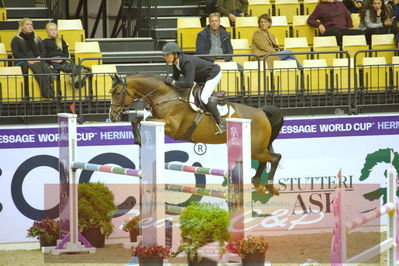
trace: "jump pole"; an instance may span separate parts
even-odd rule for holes
[[[387,203],[382,206],[378,209],[363,215],[351,219],[346,222],[343,213],[344,192],[342,185],[337,191],[337,197],[333,204],[333,209],[336,219],[335,226],[333,230],[333,236],[331,244],[331,265],[336,266],[351,263],[351,265],[356,265],[360,263],[366,262],[370,259],[388,250],[388,260],[387,265],[391,266],[399,264],[398,258],[399,238],[398,230],[399,220],[398,214],[399,208],[398,202],[396,194],[398,189],[398,177],[395,169],[392,165],[387,172]],[[387,234],[387,239],[372,247],[350,258],[347,257],[346,233],[362,225],[379,218],[384,215],[388,215]],[[393,158],[391,158],[392,163]]]
[[[251,163],[250,120],[232,118],[227,120],[227,170],[221,170],[202,167],[186,166],[175,164],[166,164],[158,169],[163,169],[222,176],[228,179],[228,190],[227,195],[224,195],[227,201],[230,216],[233,220],[233,226],[229,229],[234,239],[242,239],[250,233],[245,230],[244,215],[252,212],[251,181]],[[145,204],[142,209],[144,214],[148,212],[144,217],[148,216],[149,211],[144,210],[149,206],[153,207],[155,206],[147,201],[152,198],[152,202],[159,200],[152,212],[152,214],[158,218],[153,217],[150,221],[161,223],[151,227],[152,231],[147,227],[142,228],[142,233],[143,243],[146,245],[154,244],[165,245],[165,227],[162,223],[166,222],[164,189],[168,190],[172,186],[171,191],[179,189],[183,192],[196,194],[194,193],[200,192],[194,188],[189,188],[175,185],[168,185],[166,182],[166,175],[165,171],[160,171],[156,180],[152,179],[147,180],[146,173],[152,172],[152,168],[148,162],[147,164],[141,164],[143,177],[142,179],[143,184],[152,184],[153,190],[149,189],[145,190],[143,196],[148,197],[141,202]],[[142,149],[141,156],[147,155],[152,150],[147,147],[147,143],[144,141],[146,137],[151,136],[142,125],[141,131],[142,141]],[[182,211],[182,207],[166,205],[166,208],[176,214]],[[163,130],[160,129],[158,146],[163,142]],[[164,157],[164,152],[155,153]],[[158,158],[157,162],[162,162],[163,158]],[[215,192],[217,198],[221,193]],[[206,196],[213,196],[211,193]]]

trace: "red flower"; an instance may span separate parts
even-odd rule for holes
[[[169,247],[165,247],[157,245],[148,246],[144,246],[140,243],[138,246],[132,249],[132,255],[136,257],[142,257],[140,258],[147,257],[157,257],[166,258],[170,257],[171,253],[171,251]]]
[[[264,236],[249,236],[245,239],[238,240],[232,241],[227,243],[226,248],[228,250],[233,253],[237,254],[242,258],[244,258],[252,254],[265,254],[269,246]]]

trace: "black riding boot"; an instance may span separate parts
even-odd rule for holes
[[[215,120],[217,124],[218,130],[214,133],[217,135],[221,135],[226,129],[226,125],[224,121],[221,117],[217,108],[216,104],[210,100],[209,100],[207,105],[206,105],[209,112],[211,113]]]

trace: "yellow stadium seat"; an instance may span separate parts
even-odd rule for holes
[[[7,13],[6,8],[0,8],[0,21],[6,21],[7,19]]]
[[[104,65],[93,65],[92,68],[93,77],[92,82],[92,89],[93,99],[94,101],[109,100],[111,99],[111,94],[109,91],[112,87],[113,82],[111,77],[110,74],[115,73],[117,73],[116,65],[106,64]]]
[[[38,82],[34,75],[33,71],[29,68],[28,69],[28,86],[29,90],[28,95],[29,93],[29,99],[32,101],[43,101],[50,100],[49,98],[45,98],[41,96],[41,90]],[[57,88],[56,81],[54,81],[53,85],[55,96],[59,95],[58,94],[56,88]]]
[[[351,16],[353,25],[352,29],[358,29],[360,22],[360,17],[359,13],[351,13]]]
[[[84,30],[80,19],[61,19],[57,21],[58,25],[59,34],[65,41],[68,44],[70,52],[73,53],[75,50],[75,43],[78,42],[84,42],[85,40],[85,32]]]
[[[222,77],[217,89],[218,90],[222,90],[226,91],[228,96],[232,96],[241,94],[242,90],[240,72],[239,74],[237,63],[235,62],[217,62],[216,64],[220,65],[220,66],[222,70]]]
[[[272,34],[273,33],[278,41],[278,44],[282,46],[284,45],[284,39],[288,37],[290,37],[290,31],[289,26],[287,22],[287,18],[284,16],[273,16],[271,17],[272,21],[272,25],[269,30]]]
[[[195,51],[196,49],[196,39],[198,34],[203,28],[201,27],[200,18],[198,17],[189,17],[185,18],[178,18],[177,21],[177,41],[181,48],[185,51]]]
[[[0,101],[5,103],[18,102],[22,101],[24,96],[24,80],[22,74],[21,68],[19,67],[0,67],[0,94],[1,98]]]
[[[231,43],[233,48],[233,53],[236,54],[252,54],[252,50],[250,46],[249,47],[249,43],[248,39],[231,39]],[[243,65],[244,61],[248,61],[249,59],[248,57],[244,56],[234,56],[232,60],[242,65]]]
[[[392,57],[392,62],[393,66],[392,70],[393,74],[392,79],[393,89],[397,91],[398,91],[399,87],[399,56],[396,56]]]
[[[270,0],[248,0],[248,12],[250,16],[253,16],[258,17],[266,13],[272,16],[272,5],[270,2]]]
[[[342,46],[342,50],[346,50],[349,53],[350,57],[354,57],[355,53],[360,50],[368,50],[369,46],[367,45],[365,35],[344,35],[343,38]],[[362,62],[363,59],[366,55],[366,53],[359,53],[356,58],[356,62]]]
[[[290,50],[293,52],[310,52],[311,50],[312,49],[308,46],[307,39],[306,37],[296,37],[292,38],[285,38],[284,45],[284,50]],[[305,59],[309,59],[310,58],[310,54],[306,55],[295,55],[302,65]]]
[[[230,21],[228,17],[220,17],[220,26],[221,24],[230,35],[232,39],[233,37],[233,28],[231,26]],[[209,25],[209,17],[207,17],[206,20],[206,24]]]
[[[286,16],[288,24],[293,22],[293,16],[301,15],[300,14],[300,5],[298,1],[299,0],[275,0],[275,15],[278,16]]]
[[[375,50],[378,49],[395,49],[396,47],[395,41],[394,38],[394,34],[373,34],[371,40],[371,49]],[[391,64],[392,62],[392,58],[396,52],[392,51],[388,51],[390,52],[372,52],[373,56],[384,56],[387,64]]]
[[[304,86],[305,92],[313,94],[323,94],[327,92],[330,87],[329,80],[329,70],[327,67],[327,63],[325,59],[314,59],[312,60],[304,60],[303,66],[304,68],[304,79],[305,77]]]
[[[273,63],[273,69],[272,71],[273,75],[271,88],[274,93],[279,95],[286,94],[296,94],[300,89],[300,84],[301,84],[299,71],[297,67],[296,61],[292,60],[275,60]]]
[[[314,10],[319,2],[318,0],[304,0],[303,5],[304,11],[304,15],[310,15]]]
[[[300,16],[294,16],[293,19],[293,37],[306,37],[307,39],[308,44],[311,45],[313,44],[313,39],[316,35],[317,34],[317,30],[309,25],[307,23],[308,15],[304,15]]]
[[[76,42],[75,45],[76,45],[75,52],[75,64],[79,64],[80,60],[86,58],[101,57],[102,55],[100,49],[99,43],[97,42]],[[82,62],[82,65],[86,66],[91,68],[91,66],[97,64],[97,65],[102,64],[102,60],[101,59],[98,59],[94,60],[86,60]]]
[[[389,71],[387,65],[386,67],[386,62],[385,57],[364,57],[363,60],[363,84],[358,85],[368,91],[385,91],[388,85],[387,81],[389,80],[388,75]]]
[[[342,93],[346,93],[352,91],[353,91],[354,77],[354,71],[350,71],[353,66],[353,58],[348,59],[346,58],[335,58],[333,61],[333,86],[336,91]],[[349,78],[350,76],[350,80],[349,82]]]
[[[252,45],[252,38],[253,34],[258,27],[258,21],[257,17],[237,17],[236,20],[235,31],[236,29],[236,39],[248,39],[250,45],[251,43]]]
[[[8,57],[6,50],[5,45],[4,43],[0,43],[0,59],[7,59]],[[2,66],[6,67],[8,62],[6,61],[0,61],[0,66]]]
[[[336,37],[334,36],[315,36],[313,39],[313,50],[314,52],[339,51],[340,49],[337,43]],[[317,60],[318,59],[326,59],[327,63],[328,66],[333,65],[333,61],[334,59],[339,57],[339,54],[332,53],[330,54],[322,54],[316,55]]]
[[[243,69],[244,83],[246,94],[253,95],[265,95],[270,89],[270,71],[264,71],[265,69],[262,61],[258,62],[259,61],[246,61],[243,65]],[[265,82],[265,77],[267,86],[264,86]],[[263,76],[266,72],[266,77]]]
[[[60,76],[60,82],[59,86],[61,97],[62,95],[62,100],[68,101],[75,100],[83,99],[83,100],[88,99],[89,95],[89,81],[87,77],[85,80],[85,86],[79,89],[77,88],[72,87],[72,81],[71,83],[72,78],[70,74],[61,71]],[[79,81],[79,77],[75,77],[75,81]],[[78,94],[80,93],[81,95]]]

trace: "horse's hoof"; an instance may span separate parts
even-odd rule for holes
[[[262,195],[264,195],[266,190],[265,187],[261,186],[257,186],[259,187],[256,187],[257,192]]]
[[[256,187],[254,188],[258,188],[260,185],[260,181],[261,181],[260,177],[253,177],[252,180],[252,184]]]
[[[266,184],[265,186],[266,190],[267,190],[271,193],[276,196],[280,195],[280,193],[278,189],[273,185],[275,184]]]

